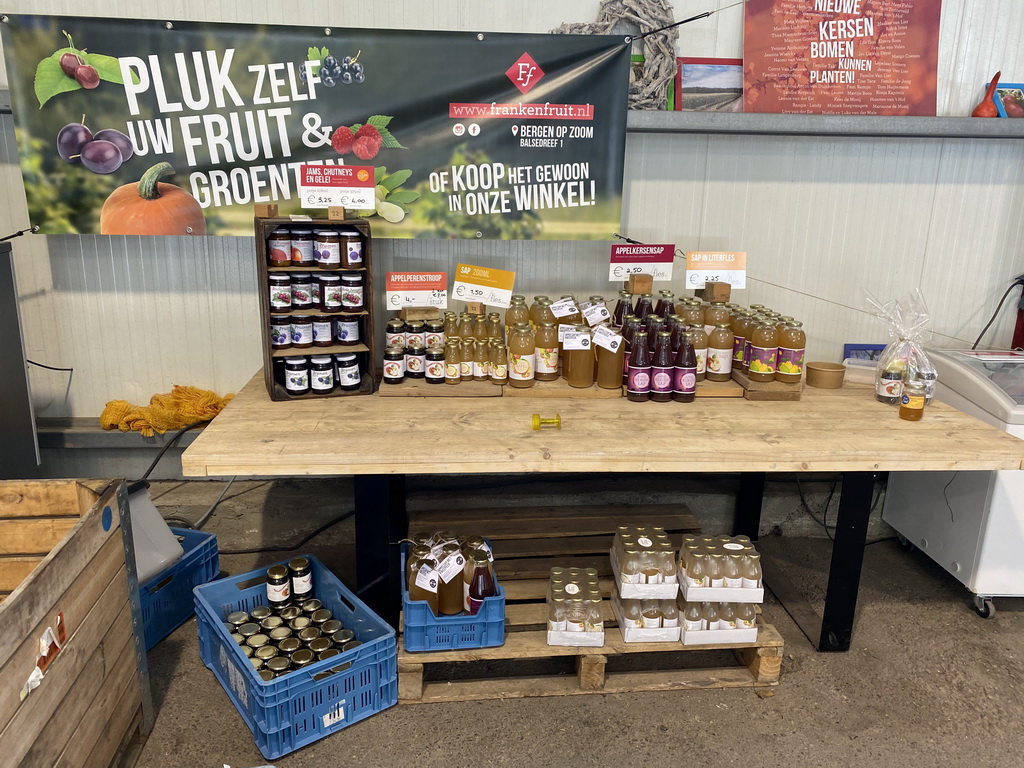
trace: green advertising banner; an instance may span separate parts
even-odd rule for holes
[[[31,221],[44,233],[251,235],[254,203],[278,203],[282,214],[326,215],[299,194],[301,164],[372,167],[375,187],[366,211],[376,236],[412,238],[610,239],[620,222],[629,50],[622,37],[469,33],[297,27],[12,15],[1,25],[16,132]]]

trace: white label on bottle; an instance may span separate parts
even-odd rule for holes
[[[755,589],[760,587],[760,579],[749,579],[745,577],[741,579],[741,587],[748,589]]]
[[[710,579],[710,588],[721,588],[725,586],[724,578]]]
[[[472,377],[473,367],[472,361],[464,361],[466,360],[460,362],[460,376],[463,378],[468,378]]]
[[[422,356],[412,355],[407,355],[405,360],[407,373],[418,373],[423,371],[425,361]]]
[[[590,335],[587,331],[567,330],[562,341],[564,350],[587,350],[591,349],[591,340]]]
[[[579,311],[571,298],[565,298],[551,304],[550,309],[556,318],[560,318],[570,316],[578,313]]]
[[[565,585],[564,590],[567,594],[571,595],[575,595],[579,593],[580,589],[579,585],[574,583],[569,583]]]
[[[756,627],[756,619],[740,619],[737,623],[739,628],[750,629]]]
[[[736,620],[725,620],[719,619],[719,629],[726,630],[737,629],[737,624]]]
[[[652,574],[641,574],[646,576],[645,583],[650,584],[659,584],[663,583],[663,579],[662,575],[660,571]]]
[[[702,576],[698,578],[691,578],[688,574],[685,578],[686,585],[691,588],[703,588],[708,586],[708,580],[706,576]]]
[[[344,365],[339,368],[339,384],[343,386],[356,385],[360,384],[360,374],[358,365]]]
[[[706,625],[707,630],[716,630],[720,628],[720,622],[717,618],[714,620],[707,620]]]
[[[636,584],[641,583],[641,574],[638,572],[633,573],[621,572],[621,582],[629,584]]]
[[[725,587],[732,588],[738,588],[742,586],[742,579],[738,577],[732,578],[727,577],[723,579]]]
[[[609,319],[610,315],[609,311],[604,303],[590,305],[583,312],[583,316],[591,327],[593,327]]]
[[[624,629],[639,629],[643,628],[643,623],[641,620],[637,619],[624,618],[621,625]]]
[[[405,346],[405,336],[404,332],[396,332],[392,333],[386,333],[386,346]]]
[[[536,373],[556,373],[558,368],[558,347],[547,348],[535,347]]]
[[[695,620],[684,619],[683,624],[683,628],[687,631],[701,631],[705,629],[705,621],[702,617],[701,619]]]
[[[644,616],[643,619],[643,627],[646,629],[660,629],[662,625],[662,621],[661,617],[651,618]]]
[[[595,622],[588,621],[586,624],[585,631],[590,632],[603,632],[604,630],[603,618],[602,620]]]
[[[662,582],[666,584],[677,584],[678,580],[676,572],[673,572],[668,574],[663,574]]]
[[[421,565],[417,572],[415,583],[418,587],[427,591],[436,593],[438,590],[438,574],[434,569],[427,565]]]
[[[678,616],[671,618],[663,618],[662,623],[662,628],[674,628],[679,626]]]
[[[727,550],[738,551],[743,549],[744,545],[737,542],[728,542],[724,544],[723,543],[722,548]]]
[[[567,331],[575,327],[571,325],[562,324],[557,325],[558,331],[558,338],[560,344],[564,341],[564,336]]]
[[[702,349],[695,349],[695,354],[697,363],[696,372],[697,374],[706,373],[706,368],[707,348]]]
[[[461,553],[456,552],[447,556],[439,565],[437,571],[441,578],[445,584],[449,583],[455,576],[462,574],[465,566],[465,559]]]
[[[584,632],[586,629],[586,624],[584,620],[580,619],[571,619],[566,621],[566,631],[575,632]]]
[[[510,353],[508,375],[510,379],[523,381],[534,379],[534,363],[535,355],[531,353],[522,355]]]
[[[279,585],[269,584],[267,586],[268,601],[273,604],[278,604],[287,601],[290,596],[290,586],[288,582]]]
[[[653,546],[653,541],[646,537],[641,537],[637,539],[637,544],[642,547],[649,548]]]
[[[473,361],[472,366],[472,374],[474,378],[483,378],[487,377],[486,364],[481,362]]]
[[[353,285],[345,284],[342,288],[342,299],[341,304],[343,307],[354,308],[362,307],[364,302],[363,298],[364,294],[364,289],[362,285]]]
[[[302,598],[311,593],[312,589],[312,573],[298,577],[292,577],[291,583],[293,595],[297,598]]]
[[[506,364],[493,364],[490,376],[493,380],[501,381],[507,380],[508,375],[508,368]]]
[[[732,349],[718,349],[709,347],[706,360],[707,370],[713,373],[726,374],[731,374],[732,366]]]
[[[566,623],[564,620],[558,621],[554,621],[549,619],[547,623],[549,631],[566,631]]]
[[[594,345],[600,346],[614,353],[619,350],[623,342],[622,336],[606,326],[600,326],[594,329],[592,341]]]

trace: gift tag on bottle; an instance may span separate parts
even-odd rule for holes
[[[434,569],[427,565],[421,565],[417,572],[415,583],[420,588],[430,592],[438,592],[438,574]]]
[[[551,304],[550,309],[556,318],[560,318],[570,316],[575,314],[579,311],[574,302],[571,298],[565,298]]]
[[[465,559],[461,553],[452,553],[440,563],[437,570],[438,574],[444,583],[448,583],[457,575],[462,574],[465,563]]]
[[[610,313],[604,303],[592,304],[583,311],[583,316],[591,327],[593,327],[610,318]]]
[[[588,350],[593,348],[589,332],[572,329],[566,331],[562,341],[564,350]]]
[[[614,353],[618,352],[623,342],[623,337],[618,333],[605,326],[600,326],[594,329],[592,341],[595,345],[603,347]]]

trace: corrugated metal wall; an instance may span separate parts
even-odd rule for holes
[[[677,242],[683,249],[722,248],[748,251],[750,289],[736,294],[739,301],[764,303],[805,320],[812,358],[837,359],[843,342],[885,341],[882,325],[865,312],[865,290],[885,300],[920,285],[933,311],[937,344],[953,346],[973,342],[1012,276],[1024,270],[1021,217],[1024,141],[632,134],[627,138],[623,230],[638,240]],[[260,366],[253,245],[249,238],[91,237],[21,237],[15,245],[24,332],[31,359],[76,369],[69,388],[67,373],[30,369],[38,416],[96,416],[109,398],[141,401],[180,382],[226,392],[238,389]],[[301,3],[179,0],[146,5],[114,0],[103,7],[101,15],[220,21],[543,33],[564,21],[592,21],[597,1],[488,3],[460,0],[378,3]],[[517,270],[519,289],[527,293],[615,293],[607,278],[607,246],[599,243],[380,241],[374,245],[379,271],[453,267],[460,260]],[[939,114],[967,114],[980,95],[980,85],[998,68],[1011,80],[1024,80],[1024,46],[1004,31],[1017,5],[1009,0],[944,0],[940,57]],[[687,56],[742,56],[742,8],[732,8],[681,29],[679,51]],[[27,218],[10,115],[0,119],[0,181],[4,189],[0,231],[25,227]],[[79,15],[81,8],[67,0],[14,0],[6,12]],[[1012,312],[1007,309],[985,339],[993,346],[1010,342]],[[679,18],[719,4],[688,2],[675,4]]]

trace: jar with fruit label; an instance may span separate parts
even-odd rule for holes
[[[361,317],[357,315],[340,315],[335,321],[335,336],[337,343],[343,346],[353,346],[359,343],[361,335],[360,333]]]
[[[691,342],[693,345],[697,363],[696,378],[698,382],[705,380],[706,376],[706,364],[708,344],[708,336],[703,326],[692,326],[687,329],[691,336]]]
[[[535,385],[535,367],[536,351],[534,331],[526,323],[520,323],[509,328],[509,356],[508,385],[514,388],[528,388]]]
[[[426,350],[421,343],[416,343],[406,347],[405,359],[406,371],[406,376],[411,379],[421,379],[425,378],[426,361]]]
[[[417,345],[424,346],[425,340],[425,323],[421,320],[411,320],[406,322],[405,339],[405,345],[409,347]]]
[[[292,295],[292,307],[295,309],[307,309],[312,307],[312,285],[313,281],[310,273],[300,272],[295,272],[290,275],[290,283]]]
[[[425,324],[424,343],[428,349],[433,346],[443,347],[445,341],[444,322],[438,319],[427,320]]]
[[[304,357],[287,357],[285,361],[285,388],[288,395],[297,396],[308,394],[310,390],[310,377],[308,360]]]
[[[343,391],[354,391],[360,389],[361,377],[359,366],[355,353],[341,353],[334,355],[336,380],[338,384],[339,389]]]
[[[333,345],[334,323],[334,318],[330,315],[315,315],[311,317],[312,323],[313,345],[320,347],[328,347]]]
[[[314,259],[322,269],[340,269],[342,264],[341,251],[341,238],[336,230],[317,230],[314,245]]]
[[[755,327],[751,335],[751,353],[748,376],[753,381],[767,382],[775,380],[775,374],[778,350],[778,333],[774,324],[770,322],[764,322]]]
[[[924,383],[918,380],[910,380],[903,383],[900,402],[899,415],[902,420],[917,421],[922,419],[925,405],[925,388]]]
[[[508,353],[507,346],[503,344],[500,341],[492,345],[491,350],[490,379],[492,384],[501,386],[506,384],[508,380]]]
[[[439,345],[434,345],[427,349],[425,361],[425,375],[426,383],[431,384],[443,384],[445,381],[445,351],[443,347]]]
[[[473,338],[463,338],[461,343],[460,364],[460,374],[462,381],[468,381],[473,379],[473,363],[475,358],[476,348],[476,340]]]
[[[354,273],[346,273],[341,276],[342,294],[342,307],[348,311],[361,311],[365,309],[364,292],[364,281],[362,272],[356,272]]]
[[[714,381],[730,381],[734,349],[734,338],[728,322],[721,322],[716,325],[709,336],[706,364],[706,379]]]
[[[312,267],[316,266],[316,262],[313,256],[314,244],[313,231],[306,229],[297,229],[291,231],[291,266],[296,267]]]
[[[551,381],[558,379],[558,366],[559,360],[558,337],[553,320],[543,320],[538,323],[535,335],[535,378],[539,381]],[[542,309],[550,315],[550,303],[546,306],[542,305]]]
[[[342,249],[342,258],[343,266],[350,268],[355,268],[363,266],[363,243],[362,238],[358,230],[352,227],[347,227],[339,231],[339,235]]]
[[[342,292],[341,279],[338,275],[330,274],[318,275],[318,280],[320,284],[320,311],[330,313],[336,313],[342,311]]]
[[[804,364],[806,341],[806,335],[802,328],[802,323],[797,321],[789,321],[778,331],[778,352],[776,365],[775,380],[790,383],[797,383],[801,380]]]
[[[405,374],[405,349],[396,345],[387,347],[383,359],[383,376],[382,381],[386,384],[399,384],[404,380]]]
[[[485,340],[481,339],[476,341],[474,349],[473,366],[472,364],[473,379],[476,381],[485,381],[489,380],[490,364],[489,346]]]
[[[267,243],[268,262],[271,267],[286,267],[291,265],[291,235],[289,230],[281,228],[274,230],[268,238]]]
[[[461,345],[459,341],[455,339],[450,339],[446,342],[444,359],[445,361],[445,383],[454,385],[461,383]]]
[[[310,378],[311,388],[314,394],[327,394],[333,390],[335,385],[334,370],[334,363],[330,356],[315,356],[310,359],[311,369],[311,374]]]
[[[288,349],[291,345],[291,320],[289,315],[273,314],[270,317],[270,329],[271,345],[273,349]]]
[[[404,347],[406,342],[405,333],[405,322],[400,318],[392,318],[387,321],[385,331],[385,342],[386,346],[400,345]]]
[[[270,309],[291,309],[292,305],[291,280],[287,274],[270,274],[268,277],[269,287]]]
[[[306,315],[291,315],[291,339],[293,348],[307,348],[312,347],[314,342],[313,335],[313,323],[312,316]]]

